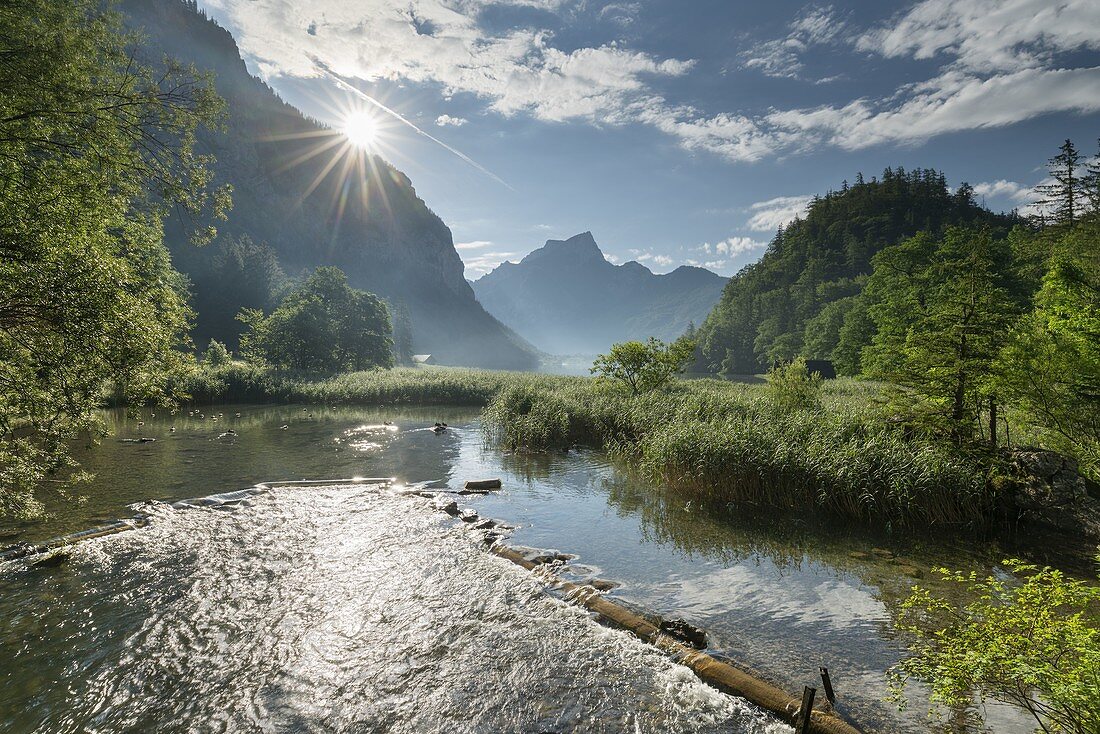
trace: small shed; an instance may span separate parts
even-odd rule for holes
[[[435,360],[431,354],[415,354],[411,357],[413,364],[430,365],[437,364]]]

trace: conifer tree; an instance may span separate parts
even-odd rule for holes
[[[1066,139],[1060,149],[1060,153],[1049,160],[1049,173],[1053,181],[1038,187],[1038,192],[1042,197],[1038,203],[1047,209],[1056,223],[1072,225],[1080,215],[1084,190],[1083,181],[1079,173],[1081,162],[1081,155],[1070,139]]]

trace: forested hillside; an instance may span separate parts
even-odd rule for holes
[[[191,246],[185,233],[195,225],[172,217],[167,224],[166,240],[176,266],[192,281],[193,304],[197,313],[196,341],[201,344],[213,337],[235,346],[242,326],[235,318],[241,308],[272,309],[289,278],[297,280],[317,267],[331,265],[346,271],[350,285],[384,296],[396,318],[396,339],[411,326],[413,350],[433,353],[441,363],[503,368],[526,368],[535,365],[533,349],[482,309],[463,276],[463,267],[446,224],[419,199],[409,179],[381,158],[364,153],[361,163],[340,157],[344,140],[282,101],[265,83],[249,75],[231,34],[203,15],[188,0],[124,0],[120,6],[131,25],[145,34],[144,55],[149,63],[159,63],[165,55],[213,74],[216,91],[228,102],[224,132],[201,132],[196,152],[214,155],[215,183],[233,186],[233,207],[227,221],[215,222],[219,237],[204,249]]]
[[[841,370],[851,375],[858,371],[858,353],[871,337],[866,328],[867,315],[857,297],[865,287],[873,256],[887,246],[896,244],[922,230],[937,235],[952,225],[990,226],[995,237],[1004,237],[1017,218],[990,212],[975,203],[971,188],[965,183],[952,193],[942,172],[928,169],[909,171],[887,168],[880,179],[864,180],[861,173],[851,186],[846,180],[839,190],[814,198],[806,215],[778,231],[761,260],[737,273],[727,285],[720,301],[699,330],[698,371],[730,374],[757,373],[775,361],[800,356],[813,359],[833,359]]]

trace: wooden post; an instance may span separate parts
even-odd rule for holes
[[[835,696],[830,677],[827,667],[822,666],[819,668],[825,695],[830,704],[835,704]]]
[[[797,734],[809,734],[813,704],[816,693],[816,689],[808,686],[805,686],[798,717],[798,721],[796,729]]]

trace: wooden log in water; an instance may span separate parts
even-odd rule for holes
[[[490,478],[492,479],[474,480],[467,480],[464,484],[464,489],[469,490],[485,490],[483,491],[499,489],[502,487],[502,481],[498,478]]]
[[[548,572],[545,567],[531,561],[508,546],[498,543],[490,548],[493,553],[528,570],[538,570],[540,577],[563,591],[568,602],[590,609],[604,622],[628,631],[643,641],[653,645],[693,671],[701,680],[723,692],[743,698],[771,713],[792,726],[797,726],[802,699],[794,697],[774,686],[705,653],[696,650],[663,633],[659,628],[633,612],[603,596],[592,587],[567,581]],[[813,734],[859,734],[859,730],[833,712],[813,709],[807,731]]]

